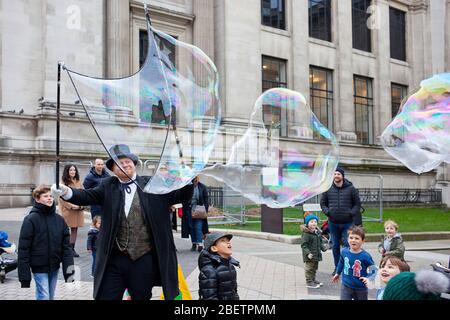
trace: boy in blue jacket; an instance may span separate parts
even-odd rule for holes
[[[368,291],[367,284],[376,277],[377,268],[370,254],[362,248],[365,237],[365,233],[363,228],[358,226],[353,226],[348,231],[348,238],[349,248],[345,247],[342,250],[336,272],[332,279],[334,283],[338,282],[341,273],[343,273],[341,291],[341,300],[368,300]]]

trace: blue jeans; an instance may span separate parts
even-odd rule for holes
[[[92,251],[92,259],[93,257],[92,266],[91,275],[94,276],[95,270],[96,255],[96,251]]]
[[[343,224],[339,224],[333,223],[329,220],[329,229],[331,237],[332,245],[332,249],[335,267],[337,267],[339,261],[340,255],[340,247],[341,239],[343,239],[343,243],[345,247],[349,247],[347,240],[347,233],[348,229],[354,224],[352,222]]]
[[[36,283],[36,300],[54,300],[54,296],[58,277],[59,270],[49,273],[33,273],[34,278]]]
[[[192,243],[195,244],[200,244],[200,246],[203,242],[203,231],[202,233],[203,220],[201,219],[191,219],[192,221],[192,228],[190,228],[191,238]]]

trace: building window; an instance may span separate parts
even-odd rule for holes
[[[355,129],[357,137],[357,142],[361,144],[374,144],[373,133],[373,100],[372,79],[364,77],[358,76],[354,76],[354,94],[355,116]]]
[[[261,5],[262,23],[263,25],[284,30],[285,28],[285,0],[261,0]]]
[[[280,87],[285,88],[287,87],[286,60],[263,56],[262,59],[262,84],[263,92],[272,88],[276,88]],[[267,128],[275,129],[279,129],[281,135],[285,136],[287,135],[286,128],[286,114],[281,114],[280,108],[275,108],[269,105],[263,105],[263,120]]]
[[[165,116],[162,102],[160,100],[158,104],[154,104],[143,97],[140,97],[140,119],[142,122],[162,124],[163,125],[167,125],[170,118]],[[173,66],[177,65],[176,64],[176,58],[175,45],[167,40],[156,35],[155,36],[156,42],[159,44],[161,52],[167,53],[168,59]],[[147,30],[140,30],[139,35],[139,61],[141,69],[145,61],[148,50],[148,35]],[[172,112],[171,119],[172,123],[176,123],[176,114],[175,109],[176,108],[172,107]]]
[[[406,61],[406,39],[405,35],[406,31],[405,17],[406,15],[404,11],[398,10],[394,8],[390,8],[389,12],[390,14],[390,42],[391,58],[397,59],[399,60]]]
[[[312,110],[320,122],[326,127],[332,131],[332,127],[333,119],[332,115],[333,107],[333,72],[327,69],[315,67],[310,67],[310,96],[311,106]],[[313,137],[317,139],[321,137],[318,133]]]
[[[371,0],[352,0],[352,20],[353,48],[361,50],[368,52],[371,52],[371,30],[368,28],[367,23],[370,17],[370,13],[367,12],[371,4]]]
[[[286,60],[279,59],[265,56],[263,56],[262,61],[262,84],[263,92],[267,90],[272,88],[281,87],[286,88],[287,86],[286,61]]]
[[[403,99],[406,98],[407,94],[407,86],[406,86],[393,83],[391,85],[391,102],[392,118],[394,118],[398,113],[400,109]]]
[[[309,37],[315,38],[331,42],[331,0],[309,0]]]

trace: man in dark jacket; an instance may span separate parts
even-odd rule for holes
[[[200,271],[199,276],[199,300],[239,300],[239,296],[237,292],[237,278],[235,266],[239,266],[239,262],[232,257],[232,248],[231,243],[232,235],[219,232],[214,232],[207,235],[205,239],[205,248],[199,256],[198,265]]]
[[[94,298],[98,300],[121,300],[126,287],[133,300],[150,300],[153,286],[162,286],[163,292],[167,300],[171,300],[179,295],[177,261],[176,250],[173,237],[169,212],[169,206],[184,202],[192,197],[193,188],[192,184],[188,185],[181,189],[164,195],[145,193],[141,191],[149,180],[136,175],[137,156],[131,153],[128,146],[121,144],[110,147],[110,153],[113,158],[108,159],[106,165],[116,176],[104,179],[97,188],[86,190],[65,188],[61,185],[59,190],[52,186],[55,193],[59,193],[65,199],[76,205],[103,205],[102,224],[98,237],[96,263],[94,278]]]
[[[110,176],[104,168],[104,162],[101,158],[96,158],[94,163],[94,167],[91,168],[83,183],[84,189],[92,189],[100,185],[102,179],[106,178]],[[98,215],[101,216],[102,210],[101,206],[92,205],[90,209],[91,211],[91,218]]]
[[[344,178],[345,172],[341,167],[337,167],[334,176],[334,180],[330,189],[326,192],[322,194],[321,202],[320,202],[322,210],[329,220],[329,227],[332,244],[332,249],[335,267],[333,274],[334,275],[340,256],[340,244],[342,239],[344,246],[348,247],[347,236],[347,231],[353,224],[362,225],[362,219],[360,211],[361,205],[358,191],[351,182]]]
[[[33,196],[35,203],[29,214],[24,218],[21,229],[19,238],[18,259],[18,273],[22,288],[29,288],[31,281],[31,271],[36,283],[36,300],[53,300],[55,292],[59,269],[61,262],[63,267],[63,274],[66,282],[72,282],[74,273],[73,251],[70,245],[70,238],[69,229],[62,216],[56,213],[54,199],[50,192],[50,188],[45,186],[40,186],[33,190]]]

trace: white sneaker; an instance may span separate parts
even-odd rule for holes
[[[322,283],[318,281],[314,280],[313,282],[321,287],[323,286],[323,283]]]
[[[306,285],[307,288],[310,288],[315,289],[320,287],[319,284],[318,284],[313,281],[308,281]]]

